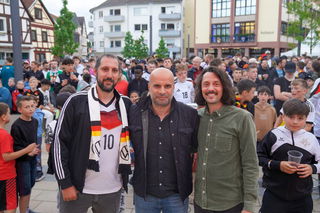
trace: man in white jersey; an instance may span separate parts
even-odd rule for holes
[[[98,59],[95,68],[95,72],[97,79],[97,83],[92,86],[89,91],[85,91],[77,93],[70,97],[65,103],[57,124],[55,137],[53,147],[53,165],[57,180],[61,190],[60,207],[59,212],[64,213],[74,212],[81,213],[86,213],[90,207],[95,213],[117,213],[119,210],[121,188],[127,190],[128,176],[131,172],[130,168],[129,139],[128,131],[127,110],[130,106],[130,100],[126,97],[120,95],[114,88],[120,76],[121,71],[118,59],[112,55],[105,55]]]
[[[188,69],[187,65],[180,64],[176,66],[176,74],[177,78],[175,80],[174,96],[177,101],[187,104],[190,104],[194,102],[194,89],[192,81],[192,79],[188,78],[187,77]]]

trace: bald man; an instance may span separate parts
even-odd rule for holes
[[[171,71],[165,68],[158,68],[151,73],[148,87],[149,89],[149,95],[141,100],[138,104],[131,107],[129,117],[130,134],[133,145],[135,157],[135,168],[133,180],[135,209],[136,213],[167,213],[171,212],[180,213],[188,213],[188,197],[192,191],[192,170],[193,154],[197,148],[197,135],[199,119],[196,110],[182,103],[176,101],[173,96],[174,90],[174,77]]]

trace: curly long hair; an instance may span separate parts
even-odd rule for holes
[[[234,104],[235,96],[233,88],[230,80],[227,75],[227,73],[213,66],[211,66],[207,68],[197,77],[196,81],[195,94],[195,102],[200,106],[205,106],[206,102],[202,94],[202,86],[203,76],[207,73],[213,73],[218,77],[221,82],[223,88],[223,92],[222,96],[221,101],[224,105],[232,105]]]

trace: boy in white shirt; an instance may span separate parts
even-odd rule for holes
[[[194,89],[192,81],[190,78],[187,78],[188,69],[187,65],[180,64],[176,66],[176,74],[177,78],[175,79],[175,83],[174,96],[176,100],[183,103],[188,104],[194,103]]]

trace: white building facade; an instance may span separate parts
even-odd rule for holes
[[[183,46],[183,39],[182,35],[183,29],[183,22],[182,18],[183,11],[182,0],[148,0],[132,0],[128,2],[124,0],[109,0],[90,10],[93,15],[93,20],[89,23],[89,27],[93,27],[94,31],[93,41],[93,49],[96,55],[101,55],[105,53],[120,55],[126,42],[124,40],[126,32],[130,31],[134,39],[137,39],[141,36],[142,32],[149,49],[150,54],[154,53],[158,46],[161,37],[164,39],[172,57],[177,58],[181,57]]]

